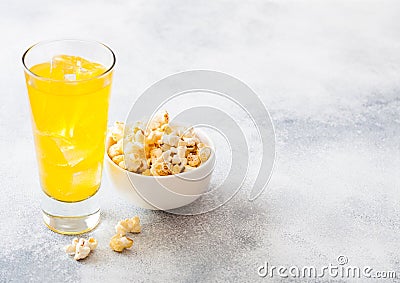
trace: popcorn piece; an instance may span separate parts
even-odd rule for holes
[[[128,154],[126,157],[125,163],[126,167],[129,171],[134,172],[138,171],[138,170],[142,164],[142,160],[139,159],[138,156],[133,155],[135,154]]]
[[[138,142],[127,142],[124,147],[123,152],[124,150],[125,154],[133,153],[144,156],[143,155],[144,151],[144,145]]]
[[[115,227],[115,230],[117,234],[124,236],[129,232],[129,228],[128,225],[129,220],[127,219],[120,221],[119,222]]]
[[[158,137],[157,133],[155,131],[151,131],[145,138],[144,140],[146,144],[152,144],[156,143],[159,138]]]
[[[194,131],[193,127],[189,127],[191,128],[186,129],[183,134],[183,136],[182,134],[183,138],[192,138],[194,135]]]
[[[114,156],[112,159],[112,161],[116,164],[118,164],[122,162],[123,160],[124,162],[124,155],[122,154],[120,155]]]
[[[122,162],[118,163],[118,166],[125,170],[127,169],[125,162],[126,161],[120,161]]]
[[[135,141],[142,144],[144,143],[144,135],[142,130],[138,130],[135,135]]]
[[[153,165],[150,169],[150,172],[155,176],[166,176],[171,174],[170,163],[164,162],[160,162],[162,163],[157,163]]]
[[[131,248],[133,244],[133,240],[125,236],[121,236],[120,234],[115,234],[111,239],[109,244],[111,248],[112,249],[117,252],[121,252],[125,249]]]
[[[161,139],[161,142],[165,144],[168,144],[169,146],[169,138],[170,136],[166,134],[164,134]]]
[[[162,149],[158,148],[155,148],[150,151],[150,156],[152,157],[159,158],[162,154],[163,153]]]
[[[89,247],[91,251],[95,250],[97,247],[98,243],[96,239],[92,237],[90,237],[87,242],[88,242]]]
[[[134,216],[134,217],[130,219],[131,226],[130,231],[132,233],[140,233],[141,231],[141,229],[140,220],[138,216]]]
[[[141,170],[145,170],[148,169],[148,165],[147,160],[144,159],[140,162],[142,162],[141,166]]]
[[[178,146],[178,143],[180,139],[180,137],[176,135],[171,134],[170,136],[169,134],[168,143],[168,144],[175,147]]]
[[[200,164],[201,161],[200,160],[199,156],[194,154],[190,153],[187,157],[188,164],[193,167],[195,167]]]
[[[136,233],[140,233],[141,231],[141,229],[140,220],[138,216],[134,216],[133,218],[127,219],[120,221],[119,222],[115,227],[116,233],[122,235],[120,236],[125,236],[127,232]]]
[[[132,133],[135,134],[139,131],[142,131],[142,133],[145,126],[143,122],[139,121],[136,122],[128,128],[131,128],[132,129]]]
[[[164,130],[164,133],[168,135],[172,133],[172,129],[170,125],[169,124],[165,124],[160,128],[163,132]]]
[[[74,255],[75,254],[76,246],[77,245],[79,240],[77,239],[79,238],[74,238],[72,241],[71,245],[68,245],[64,247],[64,251],[68,254],[70,255]]]
[[[174,164],[178,164],[182,161],[181,160],[179,156],[175,154],[172,158],[172,159],[171,163]]]
[[[148,126],[151,130],[153,130],[161,127],[162,125],[167,124],[168,124],[169,120],[169,116],[167,111],[163,110],[163,111],[156,113],[150,122]]]
[[[186,166],[187,164],[187,159],[185,158],[180,158],[180,161],[181,165]]]
[[[177,151],[178,156],[182,158],[185,158],[186,156],[187,147],[185,146],[178,146]]]
[[[187,128],[183,126],[175,126],[173,130],[176,135],[179,136],[183,136],[183,135],[187,130]]]
[[[195,146],[196,144],[195,139],[191,137],[189,138],[183,138],[184,142],[186,142],[187,146]]]
[[[148,176],[152,176],[151,175],[150,169],[146,169],[146,170],[142,172],[142,175]]]
[[[86,239],[82,238],[80,238],[77,244],[77,248],[79,246],[83,246],[87,247],[89,246]]]
[[[162,151],[165,151],[170,150],[171,146],[168,144],[162,144],[160,147]]]
[[[111,158],[112,158],[119,155],[123,154],[122,149],[119,143],[116,143],[109,147],[108,153],[110,157]]]
[[[167,163],[171,162],[171,152],[172,151],[168,150],[164,152],[163,151],[161,158],[162,156],[162,160]]]
[[[76,260],[78,260],[86,258],[89,254],[91,250],[89,247],[85,246],[77,245],[74,258]]]
[[[181,146],[187,146],[187,142],[183,140],[179,140],[178,143],[178,147]]]
[[[111,130],[111,135],[110,135],[115,142],[116,142],[122,138],[124,134],[124,126],[125,126],[123,122],[115,122],[112,129]]]
[[[179,165],[177,164],[173,166],[171,172],[172,170],[172,174],[177,174],[181,173],[184,168],[184,166],[183,165]]]
[[[127,134],[124,138],[124,142],[126,143],[131,142],[135,142],[135,134],[131,133],[129,134]]]
[[[198,156],[199,155],[201,162],[203,162],[207,161],[211,154],[211,149],[208,147],[203,147],[201,148],[200,148],[199,152]]]
[[[71,245],[66,246],[64,249],[66,253],[70,255],[74,255],[74,259],[77,260],[83,259],[87,257],[89,255],[90,251],[95,250],[97,246],[97,239],[91,237],[87,240],[83,238],[77,239],[79,238],[74,238]]]

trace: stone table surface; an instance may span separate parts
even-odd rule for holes
[[[0,282],[108,282],[120,281],[176,282],[255,281],[314,282],[316,278],[260,278],[256,270],[267,261],[269,265],[292,267],[336,265],[338,256],[345,256],[351,266],[370,266],[375,271],[400,271],[400,95],[400,3],[393,1],[88,1],[59,1],[38,0],[34,1],[0,1],[1,58],[0,133],[0,188]],[[61,249],[72,237],[54,234],[43,225],[40,217],[39,188],[29,111],[21,61],[22,52],[34,42],[57,38],[88,38],[107,43],[114,49],[118,58],[110,107],[110,120],[123,119],[134,101],[152,83],[172,73],[190,69],[211,69],[234,75],[244,81],[256,91],[270,112],[276,131],[276,160],[275,169],[267,189],[255,202],[248,202],[245,193],[238,193],[230,202],[211,212],[195,216],[181,216],[136,208],[115,193],[107,179],[103,183],[100,193],[102,205],[102,223],[90,234],[100,241],[99,249],[84,261],[76,262],[64,254]],[[113,227],[118,219],[139,214],[143,223],[143,232],[135,238],[135,247],[130,251],[118,255],[108,248],[108,240],[113,234]],[[347,279],[326,276],[317,280],[347,281]]]

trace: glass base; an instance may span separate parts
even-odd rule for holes
[[[44,222],[49,229],[57,233],[71,235],[81,234],[92,230],[100,223],[100,209],[98,204],[97,195],[93,196],[83,201],[73,203],[61,202],[49,197],[43,193],[42,205],[42,213]]]

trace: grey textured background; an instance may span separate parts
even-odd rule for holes
[[[0,133],[0,240],[0,281],[29,282],[155,281],[172,282],[217,281],[281,281],[257,277],[257,267],[266,261],[274,265],[335,265],[337,256],[346,255],[352,265],[368,265],[377,270],[392,270],[400,272],[400,174],[399,136],[400,132],[399,100],[400,80],[400,3],[392,1],[236,1],[52,1],[0,1],[1,58]],[[39,189],[30,123],[29,110],[20,58],[24,50],[32,43],[47,39],[76,37],[94,39],[110,44],[118,56],[110,112],[110,120],[123,119],[138,95],[153,82],[169,74],[188,69],[213,69],[231,74],[245,81],[259,94],[271,113],[277,135],[277,157],[275,170],[268,189],[253,204],[247,201],[244,193],[240,193],[230,202],[218,210],[199,216],[185,217],[137,209],[116,195],[106,179],[101,190],[103,220],[100,226],[90,234],[100,239],[100,247],[86,261],[74,262],[60,250],[71,238],[48,231],[41,222],[38,199]],[[116,220],[139,213],[144,224],[143,233],[135,237],[136,242],[132,251],[120,254],[113,253],[107,246]]]

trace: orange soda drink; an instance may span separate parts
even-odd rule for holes
[[[30,73],[25,72],[26,81],[31,109],[34,135],[41,187],[46,194],[52,198],[64,202],[78,202],[93,196],[99,189],[101,180],[110,91],[112,76],[112,72],[107,73],[107,69],[101,64],[87,60],[81,57],[68,55],[56,55],[50,61],[37,64],[29,68]]]
[[[43,221],[50,230],[63,234],[79,234],[87,232],[93,229],[98,225],[101,216],[98,193],[101,181],[107,123],[108,110],[113,71],[115,64],[115,56],[112,50],[104,44],[94,41],[68,39],[42,42],[36,44],[27,49],[22,58],[28,95],[30,104],[32,125],[41,189],[40,197]]]

